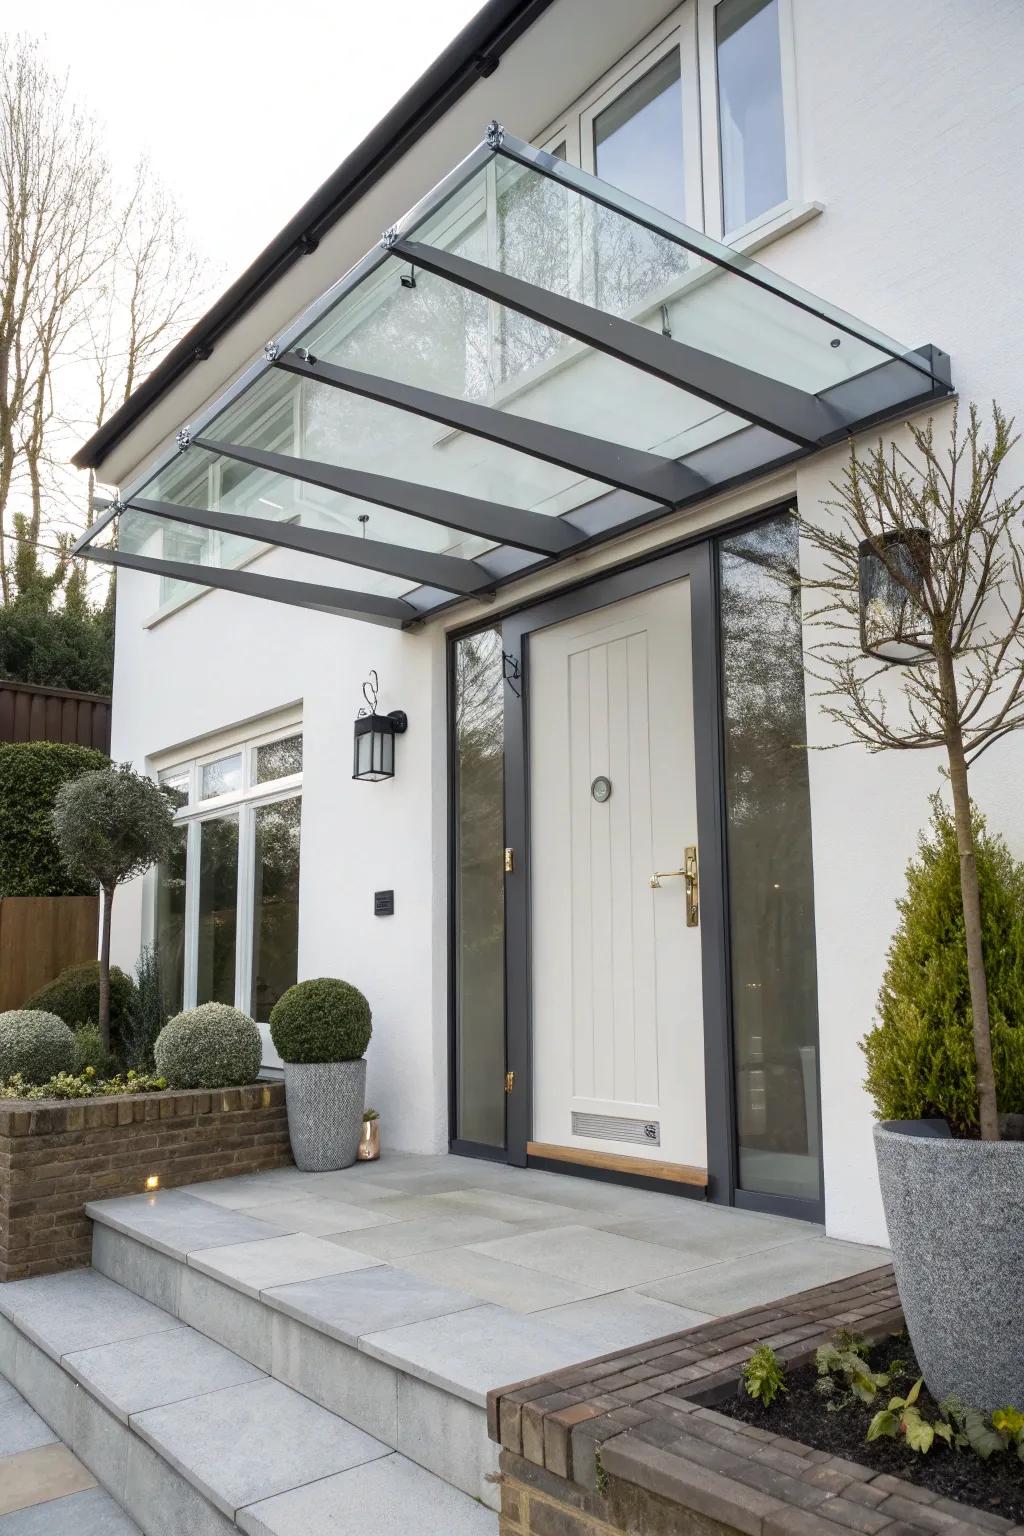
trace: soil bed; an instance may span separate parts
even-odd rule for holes
[[[1024,1465],[1010,1449],[982,1461],[973,1450],[948,1448],[937,1441],[927,1456],[910,1450],[902,1440],[881,1439],[868,1443],[864,1437],[875,1411],[887,1406],[890,1395],[904,1395],[920,1374],[908,1337],[900,1335],[870,1348],[869,1362],[874,1370],[885,1371],[894,1360],[906,1361],[907,1375],[888,1389],[882,1389],[872,1407],[855,1402],[837,1412],[827,1412],[826,1401],[816,1389],[818,1374],[814,1363],[786,1372],[786,1390],[767,1408],[747,1396],[741,1383],[738,1397],[714,1404],[718,1412],[929,1489],[937,1495],[948,1497],[1016,1522],[1024,1522]],[[918,1406],[931,1422],[939,1416],[933,1398],[922,1388]]]

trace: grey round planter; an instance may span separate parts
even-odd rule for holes
[[[886,1122],[875,1127],[874,1136],[883,1199],[899,1292],[913,1346],[930,1392],[939,1401],[953,1392],[966,1404],[988,1412],[1005,1405],[1024,1405],[1024,1336],[1017,1300],[1024,1263],[1024,1143],[1011,1141],[993,1143],[950,1138],[944,1122]]]
[[[365,1100],[366,1061],[361,1059],[356,1061],[327,1063],[285,1063],[284,1068],[289,1135],[295,1163],[300,1170],[314,1172],[332,1171],[350,1166],[356,1161]]]

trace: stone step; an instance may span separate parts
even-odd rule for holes
[[[250,1536],[355,1536],[369,1528],[382,1536],[403,1536],[410,1530],[444,1536],[495,1536],[494,1513],[371,1434],[277,1378],[252,1360],[187,1324],[175,1313],[90,1268],[0,1286],[0,1375],[5,1376],[148,1536],[223,1536],[239,1530]],[[135,1261],[145,1267],[144,1251],[138,1243]]]
[[[451,1484],[491,1508],[498,1508],[497,1451],[486,1431],[487,1390],[579,1362],[600,1353],[587,1339],[388,1264],[334,1241],[294,1232],[179,1190],[93,1203],[86,1208],[94,1222],[93,1265],[96,1270]],[[275,1219],[287,1222],[287,1201],[283,1199]]]

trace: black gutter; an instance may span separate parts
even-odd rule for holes
[[[192,327],[117,411],[71,456],[77,468],[98,468],[110,451],[194,364],[208,359],[217,343],[299,259],[315,250],[320,240],[463,94],[497,68],[502,55],[553,2],[549,0],[489,0],[415,83],[196,325]]]

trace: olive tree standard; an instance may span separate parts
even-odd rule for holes
[[[801,534],[822,555],[821,570],[802,584],[820,597],[820,605],[806,616],[832,632],[811,650],[810,670],[823,685],[824,713],[870,751],[944,748],[958,848],[981,1137],[992,1142],[1000,1138],[982,938],[979,886],[968,782],[969,769],[989,747],[1024,724],[1024,550],[1019,525],[1024,489],[1001,490],[998,477],[1016,441],[1012,421],[994,404],[990,432],[984,435],[978,410],[971,405],[965,430],[954,406],[948,441],[939,445],[931,419],[924,427],[908,423],[910,450],[880,442],[863,457],[855,447],[827,507],[839,515],[828,525],[801,518]],[[890,662],[908,662],[893,679]]]
[[[165,793],[150,779],[124,763],[88,772],[61,788],[54,803],[53,824],[56,841],[70,873],[97,884],[102,893],[99,1006],[99,1025],[106,1050],[110,1045],[110,955],[111,909],[117,885],[138,875],[169,854],[173,837],[173,812]]]

